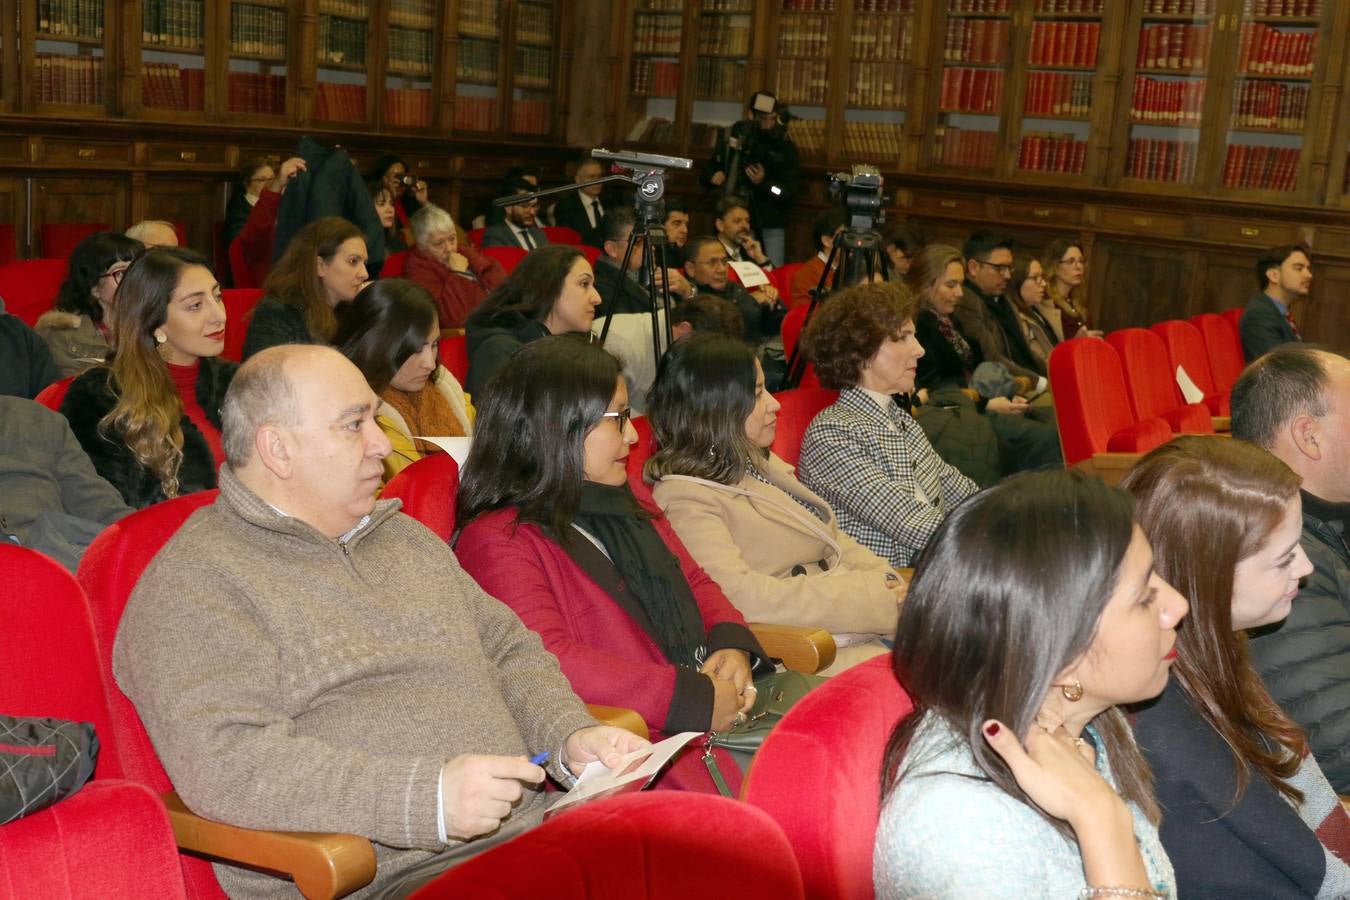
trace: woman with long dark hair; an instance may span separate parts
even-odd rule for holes
[[[472,409],[459,383],[439,362],[440,327],[434,302],[424,288],[406,279],[382,279],[365,288],[345,310],[333,344],[358,367],[381,402],[375,419],[391,442],[392,451],[384,460],[385,480],[426,454],[442,452],[440,447],[419,437],[460,437],[472,434]]]
[[[1157,702],[1138,710],[1135,729],[1139,744],[1155,773],[1157,797],[1166,812],[1160,833],[1174,864],[1182,897],[1350,897],[1350,820],[1309,749],[1305,734],[1271,698],[1249,660],[1244,631],[1282,622],[1312,565],[1301,547],[1302,515],[1298,476],[1274,455],[1243,441],[1184,435],[1151,452],[1130,471],[1122,485],[1137,497],[1139,521],[1154,548],[1157,572],[1189,597],[1192,615],[1178,633],[1175,681]]]
[[[162,248],[145,252],[125,271],[111,318],[114,352],[109,362],[86,371],[73,381],[60,409],[100,475],[116,487],[128,505],[139,508],[167,498],[216,487],[216,469],[222,461],[220,406],[237,365],[217,358],[224,346],[225,311],[218,283],[204,259],[190,250]]]
[[[1133,520],[1130,496],[1080,473],[1048,472],[1016,475],[968,500],[949,515],[919,559],[895,638],[892,668],[915,705],[887,742],[882,775],[883,803],[873,864],[877,898],[1060,897],[1174,897],[1173,872],[1158,837],[1159,809],[1152,796],[1150,775],[1119,705],[1155,697],[1166,686],[1177,624],[1186,615],[1187,602],[1154,571],[1149,544]]]
[[[526,345],[506,364],[481,402],[473,445],[462,472],[456,510],[462,527],[455,546],[464,568],[490,593],[509,605],[555,655],[577,694],[586,702],[634,708],[655,732],[666,734],[724,728],[754,703],[751,667],[765,665],[767,657],[735,608],[689,555],[657,508],[641,504],[628,487],[626,463],[629,447],[636,441],[619,361],[583,337],[554,335]],[[714,785],[697,754],[686,754],[663,779],[666,785],[711,791]],[[724,759],[719,769],[734,780],[736,766]]]
[[[86,237],[77,244],[68,260],[67,275],[57,294],[54,307],[39,318],[34,329],[46,343],[63,377],[75,375],[106,360],[109,349],[109,324],[117,290],[125,271],[145,247],[138,241],[115,232],[101,232]]]
[[[833,633],[838,651],[833,665],[820,674],[829,675],[887,651],[882,639],[892,635],[905,586],[889,564],[842,532],[826,502],[798,481],[791,466],[771,452],[779,404],[765,388],[763,369],[751,348],[742,341],[721,335],[696,333],[677,341],[663,357],[649,399],[648,415],[658,449],[646,465],[645,476],[654,484],[652,495],[695,560],[748,619],[763,623],[821,627]]]

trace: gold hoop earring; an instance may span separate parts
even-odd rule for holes
[[[1065,700],[1072,703],[1081,700],[1084,695],[1084,689],[1080,681],[1074,677],[1073,684],[1058,685]]]

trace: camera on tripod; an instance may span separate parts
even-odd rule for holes
[[[883,177],[875,166],[855,164],[850,172],[827,173],[830,195],[840,201],[850,231],[871,231],[878,224],[884,221]]]

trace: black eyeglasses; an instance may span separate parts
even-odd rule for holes
[[[1013,268],[1011,264],[994,264],[986,260],[977,259],[974,261],[981,265],[995,270],[999,275],[1006,276],[1011,276]]]
[[[619,411],[606,412],[602,414],[602,418],[616,420],[619,429],[621,433],[625,432],[628,425],[632,418],[632,411],[630,407]]]

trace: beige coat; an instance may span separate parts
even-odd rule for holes
[[[104,361],[109,349],[107,342],[90,317],[52,309],[43,314],[37,322],[34,329],[42,338],[50,350],[63,378],[74,376]]]
[[[833,633],[840,647],[834,664],[821,674],[831,674],[887,651],[880,639],[894,635],[898,613],[895,593],[887,587],[885,575],[895,573],[887,562],[841,532],[827,503],[797,480],[793,468],[773,454],[766,465],[770,486],[748,475],[737,485],[723,485],[712,481],[680,475],[667,475],[654,486],[653,495],[689,551],[748,621],[820,627]],[[801,497],[825,514],[824,522],[792,499]]]
[[[376,414],[376,421],[391,443],[391,451],[384,461],[384,478],[386,482],[408,465],[422,458],[422,454],[416,447],[413,438],[427,435],[412,435],[410,428],[402,416],[391,404],[382,400]],[[450,405],[465,435],[472,435],[474,412],[469,402],[469,398],[453,375],[443,366],[439,366],[437,380],[428,384],[427,388],[438,390]],[[443,435],[429,435],[433,438]]]

